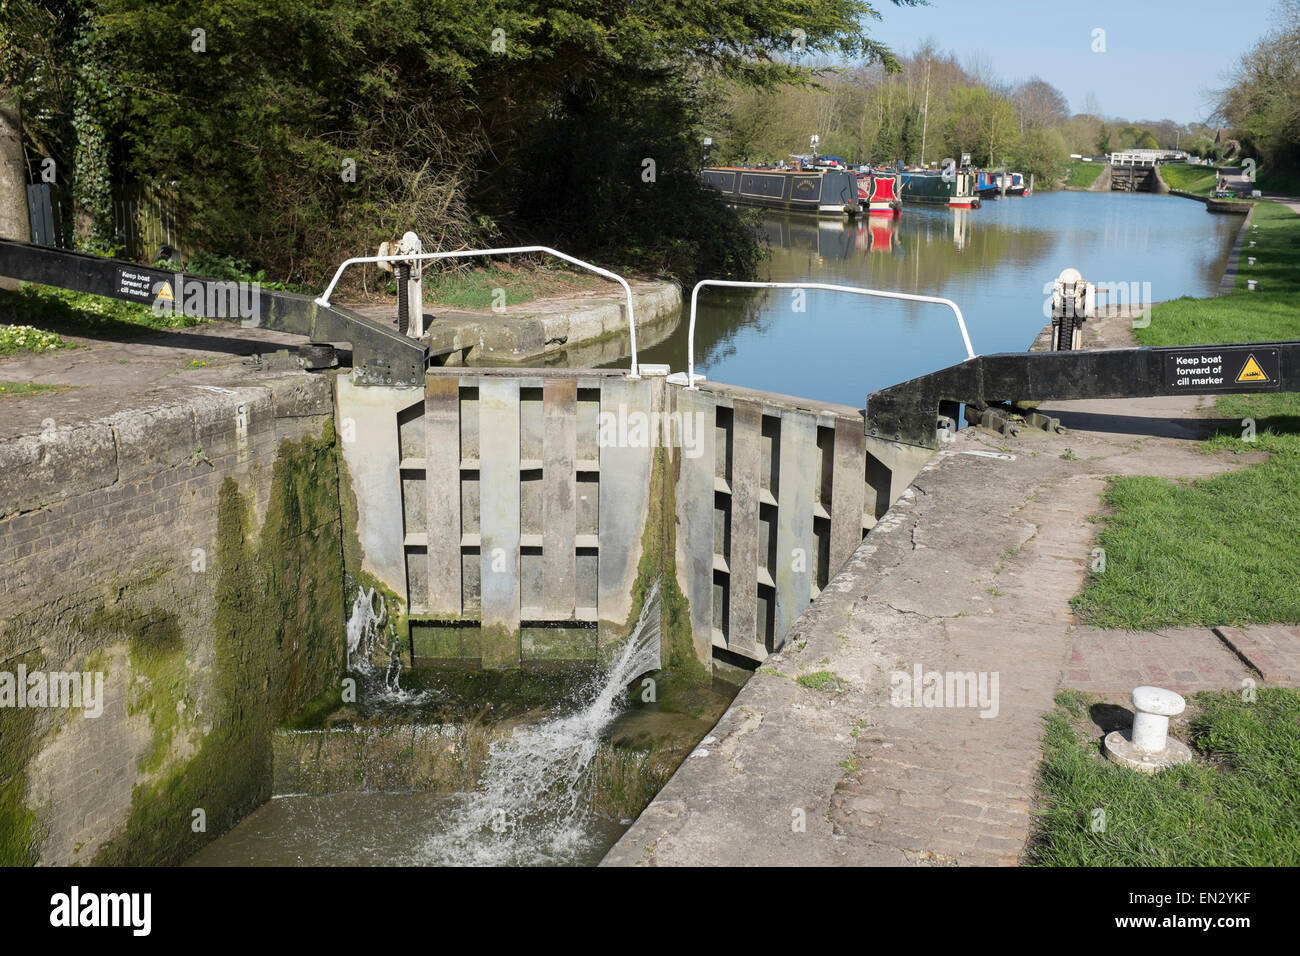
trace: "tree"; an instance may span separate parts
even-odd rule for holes
[[[1016,86],[1011,95],[1011,101],[1016,110],[1020,132],[1030,129],[1038,129],[1056,126],[1064,122],[1069,117],[1068,102],[1061,91],[1040,78],[1036,76]]]
[[[31,239],[26,196],[26,172],[22,146],[21,106],[16,88],[12,85],[0,86],[0,237],[25,241]]]
[[[946,132],[947,147],[953,157],[969,150],[974,164],[990,166],[999,164],[1016,140],[1016,120],[1014,110],[1007,99],[982,87],[968,87],[954,92],[949,104],[949,120]]]
[[[7,10],[20,6],[54,11],[54,26],[12,20],[15,50],[41,50],[55,34],[61,43],[48,69],[29,71],[20,92],[28,116],[55,117],[62,169],[71,170],[83,237],[100,236],[108,219],[107,189],[113,181],[179,182],[188,237],[214,252],[253,261],[281,278],[313,282],[343,258],[414,228],[430,247],[460,247],[509,235],[565,243],[611,261],[631,255],[645,268],[741,270],[748,240],[729,211],[692,218],[687,211],[722,205],[698,185],[699,140],[721,83],[762,90],[813,81],[818,56],[896,64],[892,52],[870,37],[863,25],[878,14],[865,0],[703,0],[699,3],[596,4],[586,0],[482,0],[473,4],[386,0],[381,11],[346,0],[71,0],[0,0]],[[556,164],[549,193],[535,182],[539,154]],[[643,180],[646,159],[655,163],[655,176]]]
[[[1103,123],[1099,130],[1096,142],[1096,150],[1099,155],[1106,155],[1110,150],[1110,133],[1106,125]]]
[[[1068,153],[1063,139],[1055,129],[1030,128],[1019,137],[1011,155],[1014,165],[1022,172],[1034,175],[1036,182],[1051,187],[1060,177]]]
[[[1300,170],[1300,0],[1285,0],[1275,9],[1276,26],[1243,56],[1231,76],[1230,85],[1216,94],[1215,118],[1233,127],[1246,155],[1254,154],[1265,163],[1276,164],[1289,171]]]
[[[28,77],[29,57],[19,44],[19,25],[32,11],[9,0],[0,1],[0,237],[27,241],[30,237],[26,192],[26,167],[23,148],[23,128],[20,86]]]

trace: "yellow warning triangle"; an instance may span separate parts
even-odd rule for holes
[[[1256,382],[1268,382],[1269,378],[1260,365],[1253,354],[1250,354],[1240,373],[1235,380],[1237,383]]]
[[[156,298],[159,300],[165,300],[174,301],[174,296],[169,282],[164,282],[157,294]]]

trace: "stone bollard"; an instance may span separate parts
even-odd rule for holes
[[[1256,264],[1256,257],[1250,256],[1248,259],[1248,264],[1252,266]]]
[[[1130,734],[1115,730],[1106,736],[1104,743],[1108,757],[1121,765],[1146,773],[1154,773],[1165,768],[1191,761],[1191,751],[1185,744],[1168,736],[1169,717],[1179,715],[1185,708],[1185,699],[1175,692],[1152,686],[1138,686],[1132,693],[1132,702],[1136,713]]]
[[[1256,291],[1257,280],[1253,279],[1247,279],[1248,291]]]

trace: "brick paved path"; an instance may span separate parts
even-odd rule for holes
[[[1073,635],[1072,648],[1063,687],[1098,694],[1125,693],[1144,683],[1159,686],[1187,695],[1203,691],[1241,688],[1245,679],[1259,680],[1259,676],[1209,628],[1184,628],[1147,632],[1136,632],[1082,628]]]
[[[1197,398],[1135,400],[1109,407],[1099,402],[1057,403],[1050,411],[1072,414],[1080,429],[1061,436],[1026,431],[1014,442],[969,429],[924,471],[797,623],[781,653],[768,659],[698,751],[687,760],[604,862],[617,865],[1006,865],[1020,862],[1030,830],[1044,718],[1062,686],[1124,697],[1145,681],[1185,692],[1237,688],[1258,669],[1294,677],[1300,670],[1300,636],[1290,629],[1252,630],[1221,639],[1208,629],[1142,634],[1082,627],[1068,604],[1084,583],[1107,475],[1202,477],[1253,463],[1250,457],[1202,454],[1204,402]],[[930,674],[998,678],[997,706],[933,706],[911,706],[901,693]],[[832,693],[798,684],[800,675],[832,671],[840,689]]]

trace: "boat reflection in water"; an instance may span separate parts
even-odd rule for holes
[[[861,253],[887,253],[897,256],[904,254],[898,219],[890,216],[873,216],[852,221],[817,221],[800,217],[773,217],[765,217],[760,229],[760,234],[774,254],[781,252],[808,252],[823,260],[848,260]]]
[[[765,212],[760,220],[767,253],[757,278],[777,282],[819,282],[950,298],[960,305],[978,353],[1025,350],[1045,323],[1043,288],[1068,265],[1099,281],[1125,281],[1150,275],[1155,298],[1213,294],[1240,224],[1222,224],[1195,203],[1153,194],[1060,192],[988,203],[977,211],[937,205],[907,206],[900,217],[866,215],[851,222]],[[964,360],[965,351],[950,312],[942,307],[812,290],[797,298],[791,289],[701,289],[694,343],[696,370],[722,382],[860,406],[869,391]],[[675,372],[686,368],[688,322],[684,319],[664,341],[641,350],[641,362],[669,364]]]
[[[861,251],[871,253],[887,253],[896,256],[903,256],[905,251],[899,235],[898,221],[892,217],[871,216],[865,221],[859,222],[856,229],[855,248]]]

